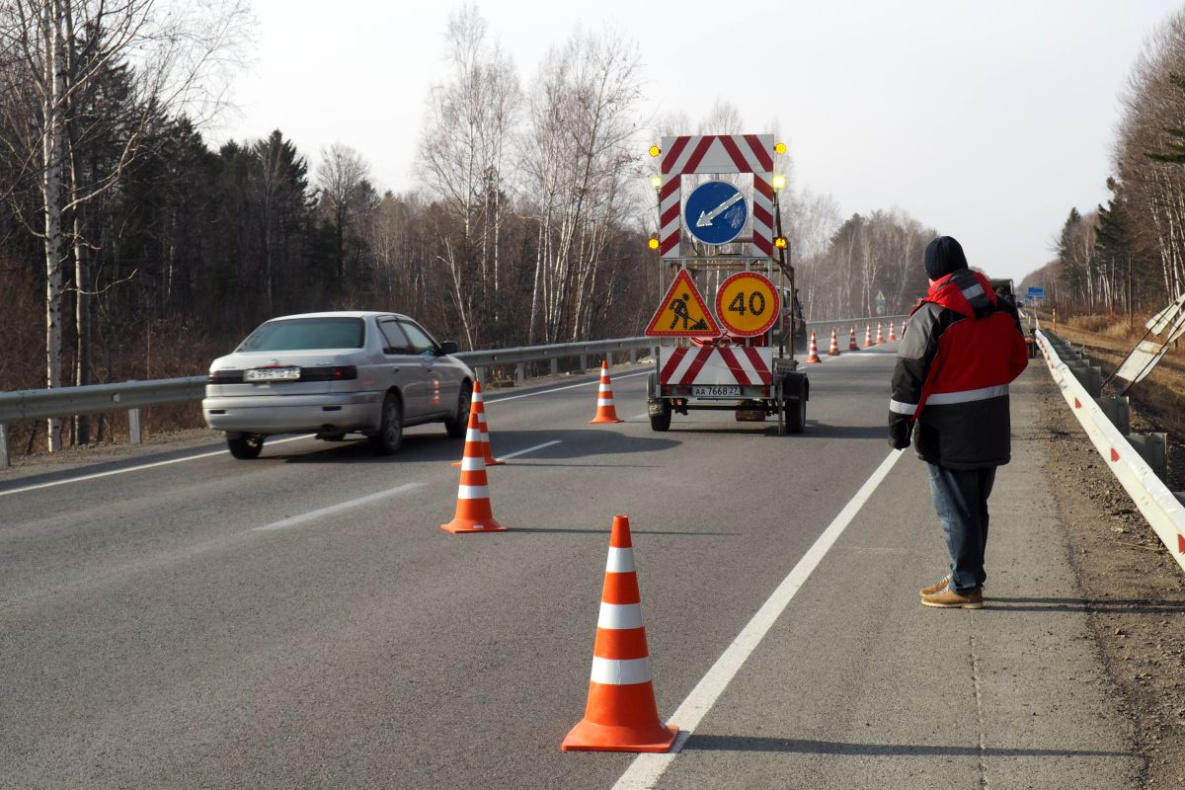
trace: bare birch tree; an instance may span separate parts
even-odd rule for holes
[[[63,386],[63,298],[71,249],[75,258],[74,288],[80,300],[85,300],[87,240],[80,221],[69,231],[64,223],[83,206],[113,187],[142,151],[147,130],[163,113],[189,107],[199,117],[217,110],[229,77],[228,60],[234,59],[249,21],[244,0],[213,0],[167,3],[156,0],[128,0],[112,5],[100,0],[0,0],[0,51],[6,52],[10,68],[4,70],[3,103],[8,107],[22,107],[24,121],[1,126],[5,148],[39,181],[44,219],[37,233],[43,241],[46,279],[46,386]],[[121,126],[121,147],[106,171],[95,182],[80,179],[74,155],[82,141],[80,119],[88,109],[85,99],[115,64],[125,61],[135,64],[134,94],[123,117],[111,121]],[[49,450],[61,448],[61,421],[49,420]]]

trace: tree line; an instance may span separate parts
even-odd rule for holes
[[[241,0],[206,0],[199,4],[128,0],[114,8],[98,0],[0,0],[0,327],[9,343],[0,358],[0,391],[199,374],[257,324],[276,315],[328,309],[387,309],[408,313],[464,348],[487,348],[636,335],[646,325],[658,299],[656,256],[645,244],[657,224],[646,146],[664,133],[749,133],[734,109],[723,103],[695,128],[685,117],[656,124],[645,118],[639,47],[621,37],[578,32],[551,50],[526,83],[472,4],[452,14],[444,38],[448,76],[429,93],[417,155],[418,186],[399,194],[377,185],[364,155],[341,142],[321,149],[315,165],[282,130],[211,148],[202,132],[250,38],[249,16]],[[892,313],[904,310],[924,287],[916,263],[929,231],[903,214],[876,211],[841,221],[834,199],[786,190],[781,205],[810,319],[870,314],[881,289]],[[81,418],[41,426],[50,450],[105,438],[111,426]],[[38,427],[29,424],[14,444],[33,447]]]
[[[1047,298],[1063,310],[1096,313],[1139,313],[1159,309],[1185,290],[1185,12],[1176,12],[1150,36],[1131,69],[1121,99],[1122,113],[1112,154],[1112,174],[1106,182],[1110,195],[1108,202],[1081,213],[1077,207],[1071,209],[1054,240],[1054,259],[1022,281],[1022,286],[1044,286]]]

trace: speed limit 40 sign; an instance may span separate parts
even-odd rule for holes
[[[748,337],[762,334],[772,327],[780,314],[780,297],[772,282],[764,276],[755,272],[740,272],[730,277],[721,284],[716,297],[716,316],[730,334]]]

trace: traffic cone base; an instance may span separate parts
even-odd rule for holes
[[[601,725],[586,721],[580,721],[566,736],[561,746],[561,751],[608,751],[654,753],[663,753],[668,752],[680,730],[674,725],[659,725],[643,729],[632,727]]]
[[[454,534],[465,534],[479,532],[498,532],[507,531],[507,529],[499,524],[496,520],[492,519],[480,521],[466,519],[456,518],[451,522],[441,526],[442,529]]]
[[[617,417],[607,362],[602,362],[600,381],[598,392],[598,403],[596,415],[588,424],[620,423],[625,421]]]

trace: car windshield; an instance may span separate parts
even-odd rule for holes
[[[274,321],[263,324],[242,342],[237,351],[285,351],[362,348],[364,340],[364,324],[361,318],[311,318]]]

